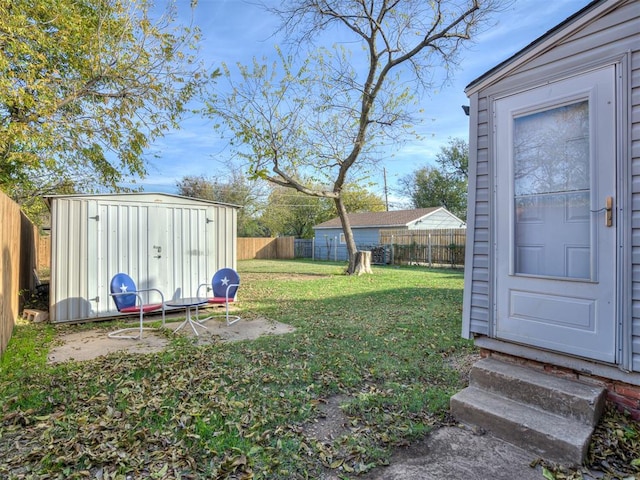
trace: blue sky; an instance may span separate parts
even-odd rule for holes
[[[422,121],[416,128],[424,139],[410,142],[394,153],[394,157],[384,162],[388,187],[392,191],[397,188],[398,179],[427,164],[434,164],[434,157],[451,137],[468,138],[468,119],[460,106],[468,104],[464,89],[469,83],[543,34],[590,2],[586,0],[558,0],[541,2],[537,0],[515,0],[512,5],[492,18],[493,26],[485,30],[462,52],[460,66],[454,74],[453,82],[441,90],[425,98],[421,105],[424,111]],[[234,66],[237,62],[249,64],[253,57],[260,58],[271,55],[278,40],[271,35],[278,23],[250,0],[199,0],[194,15],[194,21],[202,30],[201,56],[209,65],[218,66],[223,62]],[[176,183],[186,175],[204,175],[209,177],[218,172],[223,172],[225,163],[231,158],[232,152],[213,129],[213,121],[199,118],[189,118],[184,121],[182,129],[168,134],[150,149],[149,176],[140,182],[146,191],[176,192]],[[384,186],[382,169],[372,176],[376,185],[371,189],[382,196]],[[188,17],[190,0],[176,0],[181,13]],[[390,206],[397,208],[406,207],[396,192]]]

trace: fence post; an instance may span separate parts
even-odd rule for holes
[[[429,233],[427,243],[428,241],[428,261],[429,267],[432,267],[432,248],[431,233]]]
[[[455,260],[456,248],[457,246],[455,242],[455,238],[452,230],[450,233],[450,258],[451,268],[455,268]]]
[[[394,255],[395,251],[394,250],[394,235],[391,235],[391,240],[390,257],[390,264],[393,265],[395,264],[395,260]]]

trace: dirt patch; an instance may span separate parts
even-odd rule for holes
[[[115,352],[122,351],[144,354],[163,350],[170,342],[170,335],[180,335],[192,338],[199,344],[207,344],[223,341],[229,341],[252,340],[264,335],[275,335],[293,332],[295,330],[292,326],[262,318],[247,320],[243,319],[228,327],[225,322],[215,319],[205,322],[206,330],[198,328],[199,336],[195,335],[191,328],[187,325],[177,332],[172,333],[183,321],[167,321],[165,331],[145,330],[141,339],[113,339],[108,337],[109,332],[103,328],[99,328],[60,335],[56,341],[56,346],[51,349],[48,358],[48,363],[56,363],[68,361],[85,361]]]
[[[306,435],[318,441],[325,442],[329,442],[339,437],[340,435],[348,433],[347,425],[348,419],[342,410],[341,405],[347,401],[348,397],[345,395],[335,395],[319,402],[317,408],[320,413],[318,417],[312,422],[306,425],[303,430]]]

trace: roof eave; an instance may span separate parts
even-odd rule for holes
[[[62,194],[48,195],[42,196],[46,203],[50,206],[52,200],[62,198],[84,198],[107,197],[113,198],[131,196],[149,196],[156,195],[169,197],[183,200],[215,205],[232,207],[238,209],[243,208],[243,206],[234,204],[227,203],[180,195],[163,192],[126,192],[116,193],[112,192],[93,194]]]
[[[468,98],[475,93],[505,76],[515,69],[540,55],[549,49],[563,38],[572,34],[594,19],[598,18],[623,0],[595,0],[590,3],[544,34],[504,61],[495,66],[468,84],[464,91]]]

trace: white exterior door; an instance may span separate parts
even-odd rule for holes
[[[496,313],[495,334],[499,338],[556,351],[608,362],[616,362],[616,162],[615,67],[611,66],[495,100],[496,180]]]

